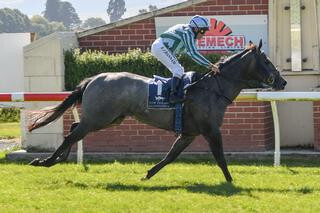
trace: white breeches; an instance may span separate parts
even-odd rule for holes
[[[151,47],[151,53],[165,66],[166,66],[173,75],[174,76],[180,78],[182,77],[184,73],[184,69],[178,61],[177,59],[164,45],[161,38],[157,38],[159,39],[155,40]]]

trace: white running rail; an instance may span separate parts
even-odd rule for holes
[[[272,110],[274,124],[275,140],[274,165],[279,167],[280,163],[280,133],[279,118],[277,108],[277,101],[320,101],[320,92],[241,92],[239,96],[237,97],[236,101],[270,101]],[[24,108],[24,102],[37,101],[63,101],[71,92],[45,93],[28,93],[19,92],[15,93],[0,93],[0,102],[6,102],[5,106],[13,106],[17,107]],[[83,145],[82,140],[78,142],[77,155],[77,161],[80,165],[83,161]],[[78,112],[76,108],[72,110],[75,121],[78,122],[80,118]]]

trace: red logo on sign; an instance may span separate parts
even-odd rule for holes
[[[245,37],[243,36],[235,35],[231,35],[232,31],[223,21],[219,21],[214,18],[212,18],[211,20],[210,18],[211,27],[202,38],[197,40],[197,46],[199,50],[239,50],[244,49],[245,45]]]
[[[223,21],[217,21],[217,20],[213,18],[211,19],[210,20],[211,28],[206,33],[207,36],[226,36],[231,34],[232,32],[232,30],[228,27],[226,25]]]

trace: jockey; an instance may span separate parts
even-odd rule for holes
[[[184,69],[178,61],[175,55],[185,52],[197,63],[206,67],[214,72],[215,74],[219,72],[219,70],[217,66],[213,64],[198,52],[195,41],[198,39],[202,38],[206,31],[210,29],[210,24],[207,18],[197,15],[190,20],[189,24],[179,24],[172,27],[160,35],[160,38],[156,39],[152,45],[151,52],[162,64],[166,66],[173,75],[170,95],[169,102],[172,103],[177,103],[183,101],[182,99],[178,97],[178,91],[182,76],[184,75]]]

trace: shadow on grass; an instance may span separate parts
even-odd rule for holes
[[[106,185],[101,183],[91,186],[85,183],[78,182],[74,182],[69,180],[65,185],[76,187],[74,188],[83,189],[94,188],[105,189],[106,191],[113,192],[131,191],[132,192],[166,192],[172,190],[186,190],[193,193],[203,193],[211,195],[227,196],[231,196],[243,193],[242,192],[242,188],[237,187],[230,183],[222,183],[217,185],[197,184],[190,184],[178,186],[179,185],[173,186],[167,186],[163,185],[151,186],[135,185],[131,185],[119,183],[110,183]]]
[[[163,192],[173,190],[186,190],[193,193],[202,193],[214,196],[223,196],[227,197],[237,195],[244,195],[252,197],[255,197],[251,194],[255,192],[274,193],[290,193],[307,194],[315,192],[320,192],[320,189],[313,189],[308,187],[304,187],[295,189],[284,189],[262,188],[240,187],[235,185],[231,183],[224,182],[216,185],[201,184],[195,183],[197,184],[189,184],[181,186],[152,186],[134,185],[130,185],[119,183],[107,184],[105,188],[108,191],[138,191],[136,192],[143,191],[147,192],[149,191],[156,192],[154,191]]]

